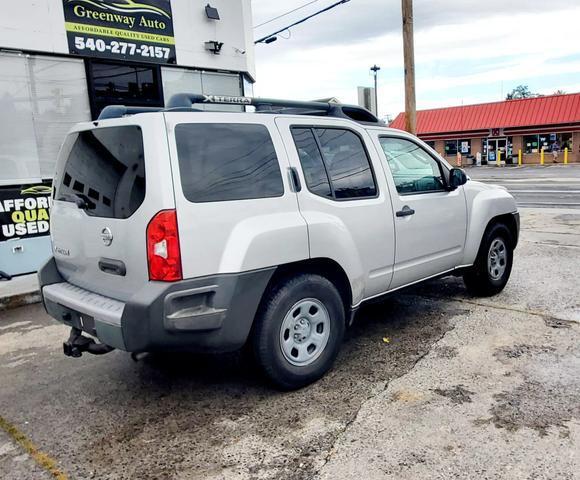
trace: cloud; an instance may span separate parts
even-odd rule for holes
[[[483,101],[498,100],[504,84],[506,92],[519,83],[537,84],[539,89],[550,89],[548,76],[553,83],[553,90],[564,87],[558,84],[558,78],[580,72],[580,42],[576,41],[580,20],[580,5],[571,5],[570,1],[552,0],[548,10],[543,0],[437,1],[415,0],[415,40],[418,108]],[[256,46],[257,81],[255,90],[258,95],[307,99],[335,96],[346,102],[356,103],[356,86],[373,84],[368,67],[376,63],[383,67],[379,73],[379,105],[381,114],[395,114],[403,108],[401,19],[399,0],[353,0],[292,30],[292,37],[288,40],[280,39],[273,44]],[[305,0],[280,3],[254,0],[253,5],[255,24],[301,4]],[[288,22],[333,2],[321,1],[278,21]],[[261,28],[273,30],[277,27],[273,23]],[[566,84],[573,85],[578,82],[567,80]]]
[[[401,33],[401,0],[350,0],[350,1],[318,16],[292,29],[293,49],[302,46],[321,46],[341,44],[359,43],[391,33]],[[529,12],[535,12],[539,15],[570,7],[572,2],[568,0],[551,0],[547,10],[545,0],[414,0],[414,24],[416,32],[440,25],[452,26],[464,24],[480,18],[501,17],[507,18]],[[306,3],[305,0],[287,0],[283,2],[273,2],[269,0],[253,0],[252,5],[255,25]],[[255,30],[258,37],[266,35],[295,21],[334,3],[337,0],[323,0],[266,25]]]

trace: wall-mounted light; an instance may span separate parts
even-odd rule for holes
[[[218,12],[217,8],[213,7],[211,7],[209,3],[208,3],[205,8],[206,15],[208,19],[213,20],[220,20],[219,12]]]
[[[223,44],[223,42],[213,41],[208,41],[204,43],[205,47],[205,49],[217,55],[220,54]]]

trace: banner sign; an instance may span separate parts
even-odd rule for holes
[[[4,187],[0,187],[0,242],[16,238],[28,238],[49,235],[49,213],[51,198],[51,187],[49,182],[44,184]]]
[[[65,25],[70,53],[85,56],[153,63],[176,63],[175,45],[170,0],[63,0]]]

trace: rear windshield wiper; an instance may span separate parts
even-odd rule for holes
[[[73,193],[66,193],[59,196],[56,200],[75,203],[78,208],[84,210],[92,210],[97,207],[94,202],[93,202],[84,195],[77,194]]]

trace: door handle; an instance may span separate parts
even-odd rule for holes
[[[117,260],[105,258],[101,258],[98,263],[99,269],[105,273],[117,275],[122,276],[126,276],[126,267],[124,262]]]
[[[406,205],[402,208],[402,210],[396,212],[396,216],[399,217],[403,217],[413,215],[415,212],[415,210]]]
[[[290,167],[289,170],[289,174],[290,178],[293,188],[294,192],[297,193],[301,191],[301,184],[298,173],[297,169],[294,167]]]

